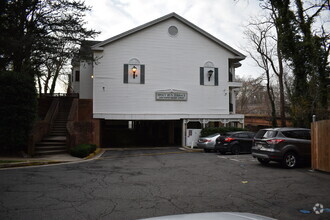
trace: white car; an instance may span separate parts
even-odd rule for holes
[[[197,143],[197,147],[200,148],[204,149],[205,152],[208,152],[212,150],[215,150],[216,139],[221,135],[218,133],[215,134],[213,134],[206,137],[199,138],[198,142]]]

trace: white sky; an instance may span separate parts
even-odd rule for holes
[[[212,35],[246,55],[243,49],[247,42],[244,39],[244,28],[250,16],[258,16],[261,12],[258,0],[242,0],[238,1],[232,0],[85,0],[86,5],[92,6],[92,11],[88,13],[86,19],[88,27],[102,32],[95,40],[104,40],[168,14],[174,12],[201,28]],[[247,57],[242,63],[243,65],[235,72],[240,76],[250,76],[255,77],[259,75],[260,71],[256,66],[252,60]]]

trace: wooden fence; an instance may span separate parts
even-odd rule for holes
[[[311,127],[312,143],[311,155],[312,159],[312,169],[328,172],[330,172],[330,120],[325,120],[321,121],[313,122]]]

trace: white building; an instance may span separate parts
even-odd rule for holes
[[[241,83],[235,82],[235,69],[242,64],[238,63],[246,57],[236,50],[178,15],[172,13],[96,44],[91,47],[95,59],[94,63],[80,61],[80,66],[73,67],[73,90],[79,93],[80,99],[93,99],[93,117],[101,120],[101,146],[114,146],[134,144],[165,145],[186,145],[187,127],[205,127],[210,122],[217,122],[225,126],[229,123],[244,124],[244,115],[235,114],[235,95]]]

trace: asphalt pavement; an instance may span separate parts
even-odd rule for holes
[[[262,166],[248,154],[244,155],[221,155],[210,153],[185,151],[178,148],[165,148],[163,149],[119,149],[106,151],[98,158],[67,163],[61,165],[8,169],[0,169],[0,219],[135,219],[176,214],[206,212],[248,212],[267,216],[279,219],[330,219],[330,183],[330,174],[313,171],[308,167],[304,167],[292,170],[282,169],[277,163],[272,163],[268,166]],[[322,213],[316,214],[313,209],[317,203],[323,206]]]

